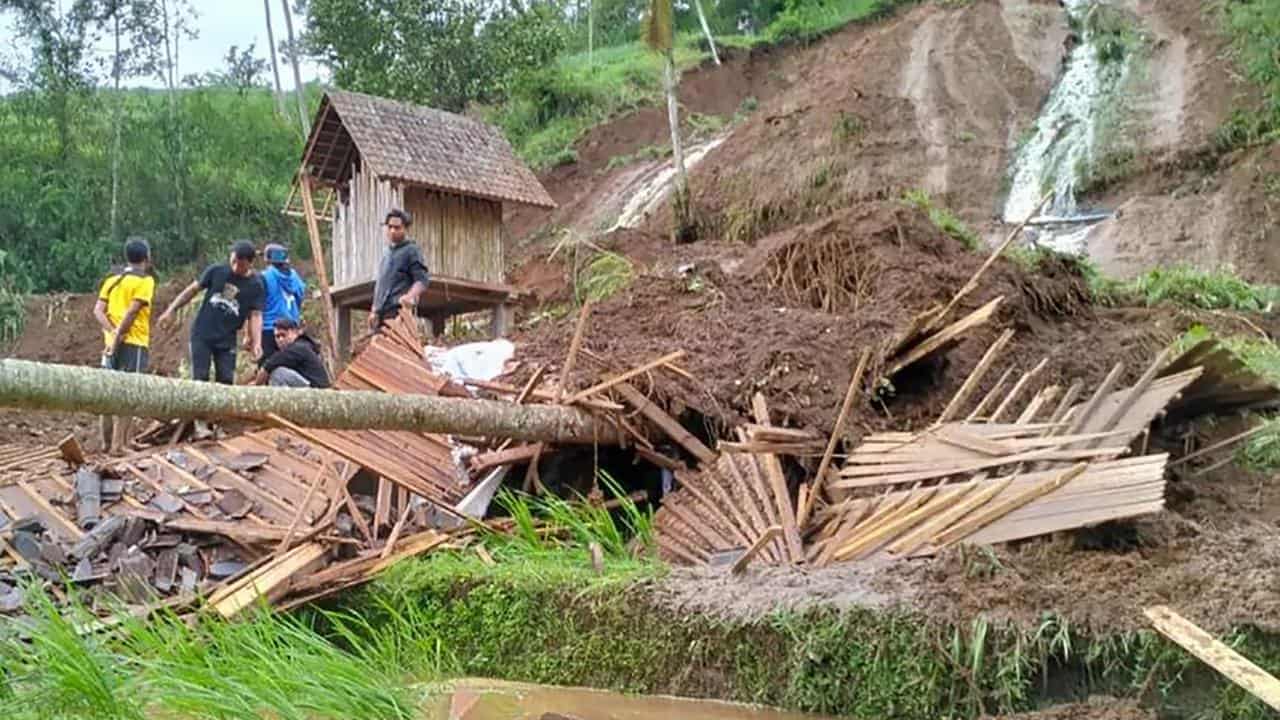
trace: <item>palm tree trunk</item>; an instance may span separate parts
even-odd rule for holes
[[[121,82],[122,66],[120,35],[120,8],[118,4],[114,7],[114,36],[115,52],[112,69],[114,90],[113,123],[114,134],[111,165],[112,182],[110,215],[111,239],[116,242],[120,239],[119,226],[119,213],[120,159],[122,148],[123,105],[124,101],[121,91]]]
[[[711,54],[716,65],[721,64],[717,51],[714,39],[708,24],[702,7],[701,0],[693,0],[696,12],[702,29],[708,41]]]
[[[676,173],[672,204],[673,212],[673,240],[680,242],[688,241],[692,228],[689,210],[689,191],[682,144],[680,136],[674,51],[670,49],[664,52],[664,89],[667,101],[668,117],[671,134],[673,162]]]
[[[290,10],[288,6],[288,0],[281,0],[286,26],[288,46],[290,50],[289,57],[292,67],[295,84],[295,92],[302,129],[304,137],[309,136],[309,118],[306,111],[304,97],[304,89],[301,79],[298,55],[298,49],[296,45]]]
[[[615,428],[586,411],[567,406],[523,405],[500,401],[360,391],[233,386],[141,374],[112,372],[94,368],[5,359],[0,360],[0,407],[36,410],[167,418],[237,418],[270,424],[274,415],[301,426],[319,428],[397,430],[503,438],[550,443],[617,444],[620,436]]]
[[[274,81],[274,92],[278,113],[283,117],[288,117],[279,73],[277,52],[274,36],[270,8],[270,0],[263,0],[271,63]]]

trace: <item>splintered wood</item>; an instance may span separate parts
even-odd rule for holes
[[[1164,507],[1166,453],[1148,453],[1139,441],[1167,411],[1187,418],[1211,410],[1262,406],[1280,401],[1280,391],[1246,370],[1237,359],[1216,345],[1199,345],[1168,363],[1169,351],[1162,352],[1130,387],[1119,386],[1125,369],[1118,364],[1095,389],[1075,381],[1065,388],[1044,381],[1048,361],[1004,374],[991,392],[975,401],[976,390],[1013,335],[1007,331],[993,343],[933,426],[918,432],[881,432],[864,437],[826,486],[834,505],[806,495],[810,484],[802,482],[793,488],[802,514],[797,524],[805,543],[799,555],[785,541],[785,528],[796,519],[779,510],[791,507],[793,489],[777,479],[776,455],[751,454],[779,448],[786,454],[802,456],[812,445],[798,442],[802,433],[769,427],[760,419],[739,433],[743,442],[722,444],[725,455],[699,473],[678,475],[682,487],[667,497],[655,520],[662,552],[673,561],[702,564],[764,544],[755,554],[741,555],[738,563],[827,563],[929,556],[956,544],[996,544],[1158,512]],[[954,338],[935,313],[919,316],[907,334],[924,340],[906,344],[889,376]],[[972,323],[995,307],[990,304],[961,323]]]

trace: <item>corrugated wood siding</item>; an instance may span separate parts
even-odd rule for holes
[[[374,279],[385,242],[385,237],[382,225],[385,214],[390,208],[403,206],[403,190],[388,181],[380,181],[357,166],[353,170],[346,201],[338,204],[335,210],[333,249],[334,287],[343,287]]]
[[[501,203],[410,187],[405,194],[406,209],[412,213],[414,221],[410,234],[420,245],[431,272],[483,282],[502,283],[503,278],[502,210]]]
[[[502,208],[498,202],[441,193],[420,188],[403,188],[388,181],[380,181],[356,167],[353,172],[346,201],[335,205],[333,245],[334,287],[344,287],[374,279],[386,243],[382,224],[386,211],[392,207],[402,207],[412,214],[414,221],[408,236],[419,244],[431,272],[467,279],[495,283],[503,283]]]

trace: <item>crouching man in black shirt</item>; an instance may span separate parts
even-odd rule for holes
[[[251,384],[285,387],[329,388],[330,380],[321,358],[319,344],[307,334],[291,318],[281,317],[276,319],[274,330],[275,339],[280,350],[263,360]]]

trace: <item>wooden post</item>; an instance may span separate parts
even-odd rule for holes
[[[434,338],[442,337],[446,331],[447,316],[442,314],[434,314],[429,317],[431,327],[431,331]]]
[[[504,303],[497,306],[492,310],[491,321],[491,335],[492,339],[496,339],[505,337],[509,329],[511,314],[510,307]]]
[[[349,360],[352,336],[352,307],[348,305],[337,308],[337,328],[338,358],[340,363],[344,363]]]
[[[336,359],[339,355],[339,346],[325,255],[323,249],[317,220],[313,203],[311,179],[306,167],[299,169],[300,189],[316,274],[321,290],[331,356]]]

